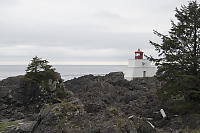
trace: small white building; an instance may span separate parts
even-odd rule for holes
[[[135,58],[133,59],[129,59],[128,62],[128,68],[124,71],[124,75],[125,79],[130,80],[131,80],[135,77],[153,77],[155,75],[156,71],[156,66],[149,61],[150,60],[144,59],[143,58],[143,53],[139,48],[135,53]]]

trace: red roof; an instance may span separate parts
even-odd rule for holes
[[[141,53],[142,52],[143,53],[139,48],[136,52]]]

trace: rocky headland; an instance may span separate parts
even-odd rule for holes
[[[116,73],[111,73],[104,76],[98,76],[88,75],[70,80],[63,83],[64,90],[60,91],[61,86],[50,80],[48,84],[49,91],[47,92],[42,90],[42,85],[38,84],[37,86],[28,85],[24,85],[24,76],[10,77],[1,81],[0,82],[0,133],[172,133],[200,133],[200,114],[186,114],[183,116],[178,115],[172,111],[168,107],[167,103],[162,103],[157,96],[157,89],[161,88],[161,83],[154,78],[135,78],[131,81],[125,80],[123,73],[115,72]],[[164,119],[160,113],[160,109],[164,109],[165,113],[167,114],[167,118]],[[34,88],[38,88],[42,91],[39,91]]]

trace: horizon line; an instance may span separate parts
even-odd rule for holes
[[[104,66],[103,65],[107,66],[116,65],[128,65],[126,64],[49,64],[53,66],[58,65],[64,65],[68,66],[66,65],[73,66],[89,66],[87,65],[94,66],[102,66],[100,65]],[[21,65],[26,66],[27,65],[28,67],[28,64],[0,64],[0,66],[4,66],[8,65],[12,66],[13,65],[19,65],[20,66]]]
[[[95,61],[97,62],[93,61],[76,61],[78,62],[74,61],[65,62],[59,61],[49,61],[49,63],[47,64],[52,65],[128,65],[128,62],[126,61]],[[0,62],[0,65],[26,65],[30,64],[30,61],[16,62],[17,61],[11,62],[7,61],[9,62]]]

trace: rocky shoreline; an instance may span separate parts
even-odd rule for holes
[[[167,105],[163,105],[157,96],[156,92],[159,87],[161,87],[161,83],[154,78],[135,78],[131,81],[125,80],[123,73],[115,72],[116,73],[111,73],[104,76],[98,76],[88,75],[78,78],[77,78],[64,82],[65,93],[64,98],[58,98],[55,94],[51,103],[34,101],[27,103],[24,102],[24,97],[30,93],[24,92],[31,89],[22,88],[23,79],[24,80],[23,76],[11,77],[0,81],[0,133],[43,133],[41,132],[50,133],[172,133],[186,133],[190,132],[197,133],[200,131],[200,115],[196,114],[181,116],[176,115],[168,109]],[[159,111],[162,107],[165,111],[169,119],[163,119]]]

